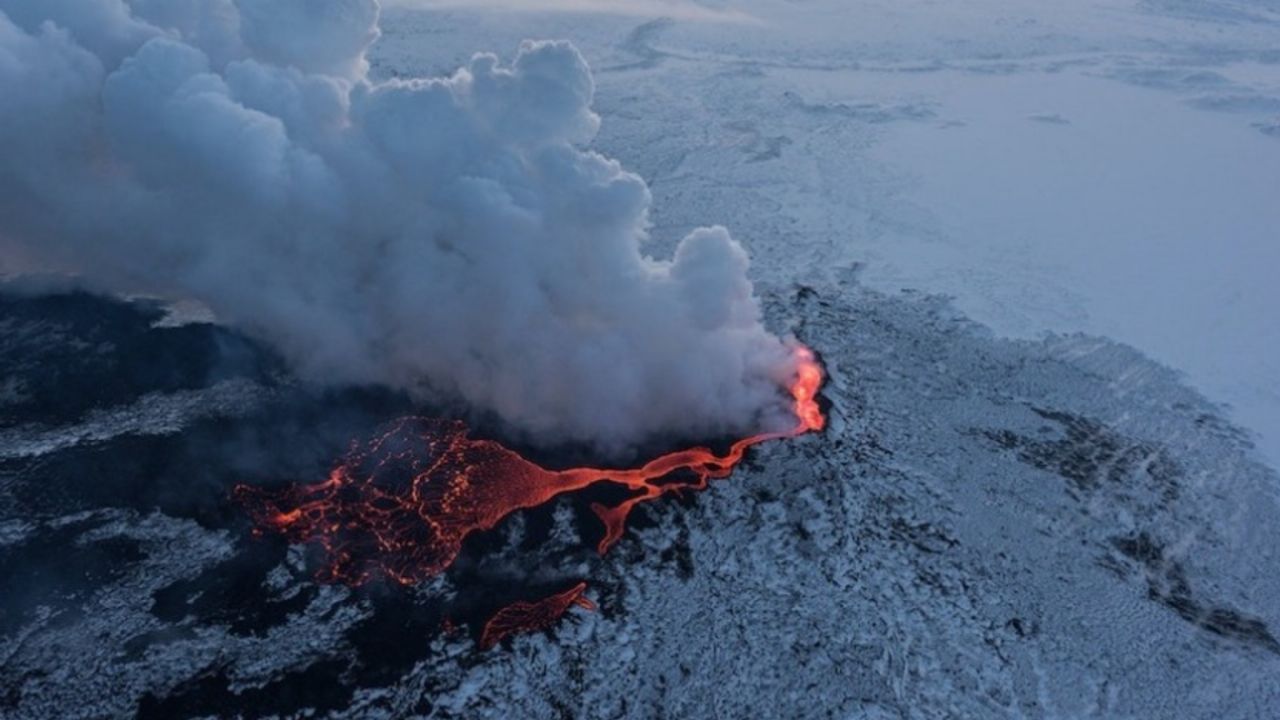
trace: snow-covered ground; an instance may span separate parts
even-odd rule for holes
[[[374,56],[379,73],[445,72],[482,48],[509,55],[525,37],[564,37],[577,43],[597,71],[598,108],[605,121],[596,146],[646,177],[655,192],[653,253],[662,254],[689,226],[723,222],[754,252],[756,276],[765,284],[824,283],[833,269],[861,263],[863,283],[886,291],[907,288],[950,294],[964,312],[1003,335],[1033,338],[1047,331],[1096,333],[1129,344],[1179,371],[1251,431],[1271,464],[1280,463],[1280,287],[1273,277],[1280,268],[1280,2],[1090,0],[1074,4],[1016,0],[946,3],[917,0],[745,0],[724,2],[543,0],[495,0],[474,4],[412,0],[388,11]]]

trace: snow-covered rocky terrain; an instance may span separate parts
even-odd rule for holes
[[[229,330],[168,317],[150,302],[0,293],[0,718],[206,717],[511,718],[1272,718],[1280,716],[1280,364],[1280,285],[1280,6],[1273,2],[1090,1],[1063,6],[1019,0],[962,3],[636,0],[620,10],[601,0],[495,0],[494,7],[430,2],[387,9],[371,59],[378,77],[448,73],[478,49],[510,54],[524,37],[570,38],[594,66],[602,128],[595,146],[647,179],[654,195],[652,254],[662,256],[694,225],[722,222],[750,249],[770,327],[813,346],[827,369],[827,432],[760,446],[734,474],[701,493],[642,506],[620,544],[602,558],[591,549],[600,529],[576,499],[515,516],[474,544],[445,576],[413,588],[316,584],[314,552],[252,534],[231,485],[319,479],[354,437],[411,408],[401,396],[370,389],[319,391],[296,382],[269,352]],[[555,628],[478,651],[474,627],[442,630],[445,616],[485,613],[532,588],[560,589],[582,579],[599,610],[573,609]]]
[[[845,277],[820,290],[805,286],[769,298],[770,315],[824,352],[831,425],[825,434],[763,446],[734,476],[687,500],[644,506],[621,544],[602,559],[589,548],[600,529],[567,499],[535,517],[516,516],[445,576],[414,588],[317,585],[306,551],[252,536],[227,491],[235,481],[317,477],[351,431],[397,411],[395,401],[358,395],[315,395],[291,384],[241,341],[210,326],[153,327],[154,314],[81,296],[5,302],[4,361],[11,388],[4,410],[7,442],[0,463],[0,561],[6,580],[0,709],[14,718],[291,716],[301,708],[347,717],[874,717],[1273,717],[1280,704],[1279,526],[1275,474],[1259,463],[1245,436],[1170,371],[1111,341],[1076,335],[1031,342],[997,339],[934,296],[878,294]],[[488,652],[477,651],[473,635],[441,631],[442,614],[476,603],[474,587],[500,596],[585,578],[600,611],[574,610],[549,634],[524,635]],[[109,398],[108,407],[50,406],[74,378],[93,385],[80,398]],[[127,418],[116,435],[96,429],[102,417]]]

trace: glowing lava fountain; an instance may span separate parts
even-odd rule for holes
[[[591,505],[606,529],[597,549],[602,553],[621,537],[630,511],[636,505],[682,489],[704,488],[709,479],[727,477],[752,445],[823,429],[826,422],[816,399],[824,374],[812,351],[802,346],[795,348],[796,377],[790,386],[796,425],[788,431],[757,434],[735,442],[724,456],[700,447],[665,454],[636,469],[573,468],[556,472],[534,464],[497,442],[470,438],[462,422],[412,417],[395,421],[386,432],[352,451],[324,482],[278,489],[237,486],[233,492],[260,529],[277,532],[292,542],[321,544],[330,562],[320,573],[321,580],[361,584],[380,574],[409,585],[443,572],[453,563],[469,533],[491,529],[513,512],[542,505],[557,496],[607,481],[627,486],[633,494],[615,506]],[[662,482],[678,470],[693,473],[694,482]]]

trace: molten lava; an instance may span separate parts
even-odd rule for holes
[[[824,375],[811,350],[799,346],[795,351],[797,374],[790,388],[796,425],[788,431],[757,434],[735,442],[723,457],[701,447],[665,454],[635,469],[574,468],[555,472],[534,464],[497,442],[470,438],[461,422],[424,418],[403,418],[363,447],[355,448],[324,482],[281,489],[264,489],[241,485],[233,491],[260,529],[273,531],[296,543],[315,542],[323,547],[330,562],[320,575],[322,580],[361,584],[380,574],[404,584],[416,583],[442,572],[454,562],[467,535],[492,528],[515,511],[539,506],[558,496],[609,481],[627,486],[633,494],[615,506],[591,505],[606,528],[597,550],[603,553],[622,536],[631,508],[680,489],[705,487],[709,479],[727,477],[749,448],[762,442],[821,430],[826,423],[816,398]],[[663,479],[682,469],[697,478],[693,483],[663,483]],[[582,597],[579,589],[555,616]],[[540,602],[562,602],[556,596]]]
[[[573,605],[577,605],[588,610],[595,610],[595,604],[584,596],[587,585],[584,581],[560,593],[532,602],[518,601],[501,609],[485,624],[479,643],[481,649],[488,649],[510,636],[527,632],[532,632],[550,627]]]

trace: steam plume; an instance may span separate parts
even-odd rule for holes
[[[754,427],[787,410],[778,390],[793,369],[785,346],[763,328],[743,250],[722,227],[699,228],[684,238],[670,261],[642,254],[650,195],[643,180],[587,148],[600,122],[591,109],[594,82],[581,55],[565,42],[525,42],[508,66],[484,53],[449,77],[372,82],[364,53],[379,34],[377,0],[0,0],[0,257],[81,275],[100,289],[201,300],[223,320],[273,344],[303,375],[319,381],[383,383],[432,396],[458,397],[538,439],[578,440],[613,449],[661,433],[734,431]]]

